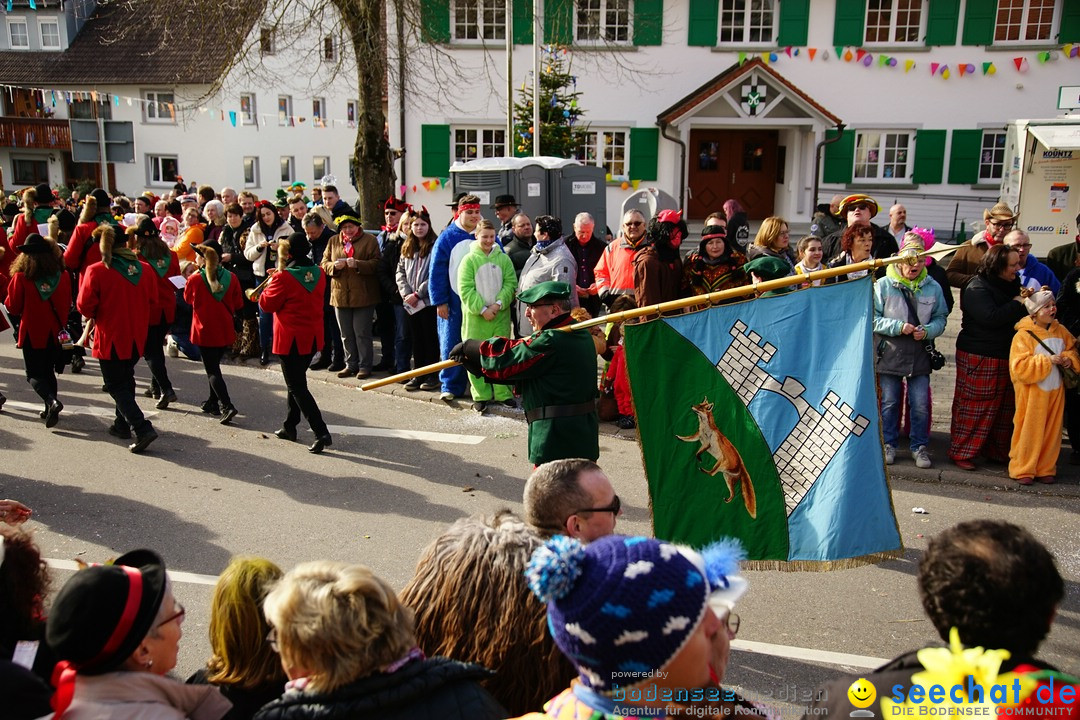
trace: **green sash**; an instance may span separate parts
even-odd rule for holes
[[[165,256],[151,262],[148,259],[147,261],[154,270],[158,277],[164,279],[169,269],[171,262],[171,256]]]
[[[295,277],[305,289],[309,293],[313,291],[320,277],[322,272],[319,267],[313,265],[309,266],[287,267],[286,270]]]
[[[54,208],[50,207],[36,207],[33,212],[33,217],[36,223],[41,224],[47,223],[49,217],[50,217],[55,213]]]
[[[58,286],[62,274],[58,272],[50,276],[43,277],[36,281],[35,286],[40,296],[43,301],[48,301],[51,296]]]
[[[217,279],[221,287],[220,291],[215,292],[210,284],[207,274],[206,268],[201,269],[200,272],[207,286],[215,300],[222,301],[232,281],[232,273],[222,267],[218,267],[217,272]]]
[[[138,285],[141,276],[142,268],[142,264],[133,252],[125,248],[126,249],[114,249],[112,259],[111,267],[119,272],[126,279],[134,285]]]

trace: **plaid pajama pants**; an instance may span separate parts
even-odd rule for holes
[[[956,350],[956,382],[952,410],[951,437],[949,457],[954,460],[971,460],[982,452],[989,459],[1008,463],[1015,408],[1015,395],[1009,372],[1009,359],[991,358]]]

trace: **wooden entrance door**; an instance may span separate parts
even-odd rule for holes
[[[709,213],[720,210],[727,199],[735,197],[746,209],[749,220],[761,220],[773,214],[777,166],[778,130],[727,130],[695,129],[690,132],[689,169],[688,177],[690,194],[688,213],[690,219],[703,220]]]

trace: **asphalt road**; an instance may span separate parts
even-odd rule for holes
[[[55,561],[55,588],[69,576],[70,560],[101,561],[138,546],[158,549],[177,576],[176,596],[188,609],[177,675],[184,678],[208,657],[207,616],[213,578],[235,554],[262,554],[286,569],[302,561],[325,558],[367,564],[398,589],[408,580],[422,548],[453,520],[466,515],[519,507],[523,483],[529,473],[523,417],[480,417],[464,403],[448,406],[427,393],[406,394],[400,386],[368,393],[324,373],[311,373],[313,390],[334,434],[334,445],[322,456],[311,456],[302,444],[280,441],[272,435],[284,414],[284,387],[276,366],[228,365],[224,371],[240,415],[232,427],[224,427],[197,409],[207,393],[201,364],[179,359],[168,362],[181,402],[162,412],[139,396],[162,437],[141,457],[105,433],[112,411],[93,361],[81,375],[61,375],[60,390],[67,408],[58,427],[47,431],[37,416],[38,401],[23,378],[21,357],[6,338],[0,345],[0,387],[10,399],[0,416],[0,496],[19,499],[35,509],[31,524],[45,556]],[[1000,518],[1026,525],[1054,551],[1067,582],[1067,596],[1041,654],[1064,670],[1080,674],[1080,494],[1057,487],[1020,491],[1006,486],[953,484],[944,474],[919,475],[898,464],[892,481],[893,499],[905,547],[904,558],[868,567],[823,573],[748,572],[751,589],[738,608],[743,621],[727,680],[747,692],[790,698],[841,672],[854,672],[936,639],[935,632],[923,615],[915,587],[915,574],[928,537],[961,520],[980,517]],[[651,534],[647,491],[635,434],[605,425],[599,461],[613,481],[626,509],[618,524],[619,532]],[[149,375],[139,366],[140,391]],[[314,439],[302,424],[301,442]]]

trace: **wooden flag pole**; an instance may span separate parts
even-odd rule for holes
[[[853,264],[795,275],[680,299],[606,315],[557,329],[563,331],[586,329],[594,326],[703,305],[717,303],[726,300],[769,291],[864,270],[872,270],[889,265],[903,262],[914,265],[928,256],[955,251],[961,246],[936,243],[931,249],[919,253],[908,251],[886,258],[876,258]],[[454,360],[447,360],[362,384],[360,388],[365,391],[436,372],[457,365]]]

